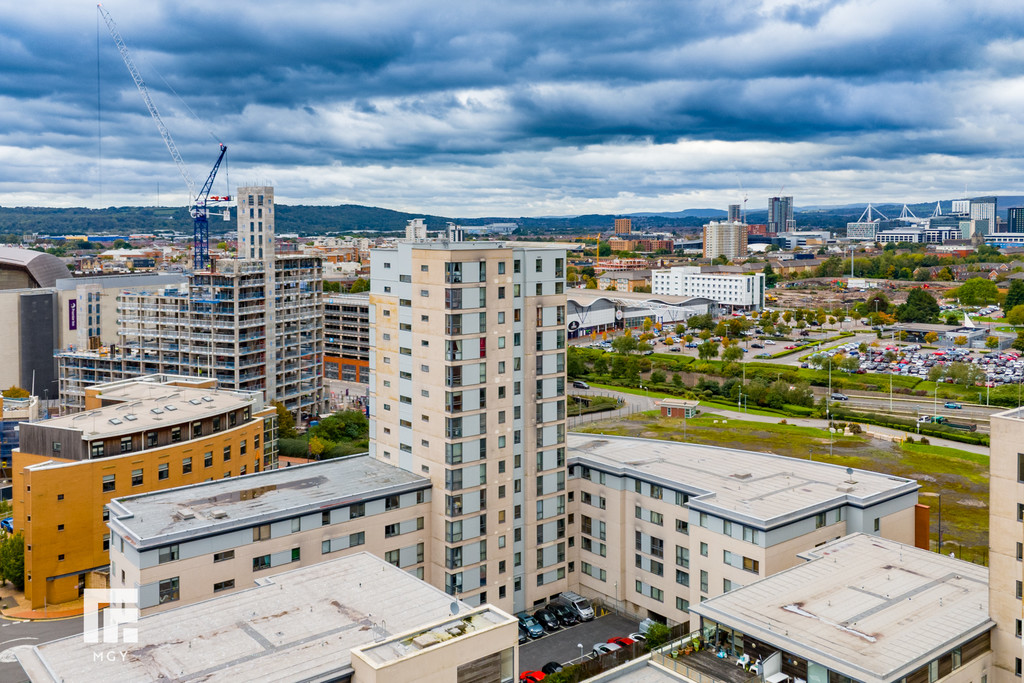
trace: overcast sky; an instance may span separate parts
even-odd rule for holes
[[[498,3],[479,0],[332,2],[112,0],[104,4],[115,20],[188,167],[201,185],[218,154],[218,139],[229,146],[227,173],[220,171],[214,194],[251,182],[274,184],[279,203],[360,204],[459,217],[560,215],[721,208],[748,194],[748,209],[764,209],[771,194],[794,194],[797,205],[934,201],[964,194],[1024,194],[1024,2],[1017,0],[707,0],[607,2],[518,0]],[[0,205],[62,206],[155,205],[185,204],[185,186],[93,3],[83,0],[47,0],[35,3],[0,2]]]

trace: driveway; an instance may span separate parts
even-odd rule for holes
[[[580,650],[578,643],[583,645],[585,655],[590,655],[594,643],[605,642],[611,637],[626,636],[638,630],[639,621],[611,614],[565,628],[519,647],[520,658],[519,671],[538,670],[546,663],[552,661],[563,663],[580,659]]]

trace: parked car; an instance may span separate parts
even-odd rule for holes
[[[607,640],[608,643],[612,643],[618,645],[623,648],[628,647],[633,645],[635,641],[633,639],[626,637],[614,637]]]
[[[628,637],[634,641],[642,643],[646,641],[646,635],[639,632],[630,633]]]
[[[959,403],[951,401],[947,401],[944,405],[945,408],[950,409],[962,409],[962,405]]]
[[[528,633],[520,622],[518,631],[519,635],[518,640],[519,644],[521,645],[529,641],[529,637]]]
[[[541,671],[547,674],[555,673],[562,670],[562,666],[557,662],[551,661],[542,666]]]
[[[923,415],[918,417],[917,422],[922,423],[929,423],[932,421],[932,417],[927,415]]]
[[[764,343],[766,345],[776,345],[776,342],[772,340],[765,340]]]
[[[545,673],[541,671],[525,671],[520,674],[519,681],[526,683],[538,683],[545,678]]]
[[[552,612],[563,626],[570,626],[580,622],[575,612],[565,605],[558,603],[553,603],[548,605],[546,609]]]
[[[553,632],[561,629],[561,626],[557,617],[550,611],[545,608],[534,613],[534,617],[540,622],[544,629],[544,630]]]
[[[577,380],[572,383],[573,388],[590,389],[590,388],[587,382]]]
[[[594,655],[599,657],[600,656],[608,653],[615,652],[622,649],[622,647],[613,643],[598,643],[593,646],[592,650]]]
[[[538,638],[544,635],[544,629],[540,622],[534,617],[524,612],[518,614],[517,617],[521,626],[525,629],[531,638]]]
[[[848,401],[850,397],[841,393],[835,392],[831,394],[831,400],[836,401]]]
[[[750,348],[755,348],[760,349],[764,348],[764,345],[759,343],[752,343]]]

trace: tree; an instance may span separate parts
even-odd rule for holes
[[[925,342],[929,344],[934,344],[938,339],[938,334],[933,331],[927,333],[924,337]]]
[[[690,329],[711,329],[714,325],[712,314],[708,313],[704,314],[694,315],[687,319],[687,324]]]
[[[326,450],[327,444],[322,439],[315,435],[309,438],[308,445],[309,453],[315,458],[319,459],[320,455]]]
[[[650,374],[650,382],[653,384],[664,384],[666,380],[666,374],[660,370],[656,370]]]
[[[699,358],[705,361],[713,359],[717,357],[719,353],[719,347],[718,342],[706,341],[699,345],[697,349]]]
[[[639,343],[631,334],[623,334],[612,341],[612,347],[615,352],[621,354],[629,354],[634,352],[637,350]]]
[[[370,283],[368,279],[361,278],[357,278],[352,284],[349,290],[350,293],[359,293],[369,291],[370,287]]]
[[[1008,314],[1014,308],[1018,306],[1024,305],[1024,280],[1015,279],[1011,283],[1002,305],[1004,311]]]
[[[674,330],[676,336],[682,336],[686,331],[686,326],[682,323],[676,323]]]
[[[998,289],[995,283],[983,277],[978,277],[969,279],[951,293],[954,296],[963,304],[970,305],[983,305],[992,303],[996,301],[998,293]]]
[[[28,391],[15,385],[13,385],[2,392],[3,398],[28,398],[30,395]]]
[[[605,355],[602,354],[595,359],[593,365],[594,373],[600,375],[605,375],[608,371],[608,361]]]
[[[994,336],[990,336],[986,338],[985,344],[988,349],[994,349],[998,347],[999,343],[999,339]]]
[[[0,544],[0,575],[6,581],[11,581],[16,589],[20,591],[24,589],[24,539],[20,530],[17,534],[6,536]]]
[[[967,344],[967,337],[963,335],[955,337],[954,341],[955,345],[962,346]]]
[[[280,402],[273,402],[277,412],[278,432],[278,437],[282,439],[297,438],[297,433],[295,427],[295,421],[294,417],[288,409]]]
[[[322,284],[323,284],[323,292],[340,293],[341,289],[341,283],[337,281],[330,281],[324,280]]]
[[[587,371],[587,365],[575,347],[570,347],[568,353],[567,368],[567,375],[571,378],[583,376]]]
[[[944,324],[951,326],[959,325],[961,321],[958,314],[953,312],[947,314],[944,320]]]
[[[743,349],[738,345],[731,345],[725,349],[722,354],[722,359],[727,362],[735,362],[741,360],[744,355]]]
[[[896,308],[896,317],[900,322],[931,323],[937,321],[940,312],[940,308],[934,297],[927,291],[921,288],[914,288],[909,292],[907,301]]]
[[[671,636],[671,630],[667,625],[659,623],[655,623],[650,625],[645,635],[646,637],[645,647],[649,652],[667,643]]]
[[[1009,324],[1017,326],[1024,325],[1024,303],[1010,308],[1006,314],[1006,320]]]
[[[775,272],[770,262],[766,262],[763,271],[765,278],[765,285],[767,289],[771,289],[775,287],[778,281],[779,277]]]
[[[116,250],[125,249],[129,249],[133,246],[127,241],[122,239],[118,239],[113,242],[112,248]]]
[[[863,315],[870,315],[877,311],[887,313],[891,305],[887,296],[881,292],[877,292],[871,296],[863,303],[859,305],[856,310]]]
[[[1012,342],[1011,347],[1017,350],[1024,352],[1024,331],[1019,331],[1016,339]]]

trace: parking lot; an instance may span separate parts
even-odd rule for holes
[[[579,658],[580,652],[578,645],[582,643],[585,655],[589,655],[594,644],[606,642],[611,637],[626,636],[638,630],[638,621],[612,614],[562,629],[520,646],[519,650],[520,656],[519,671],[538,670],[547,662],[565,663]]]

